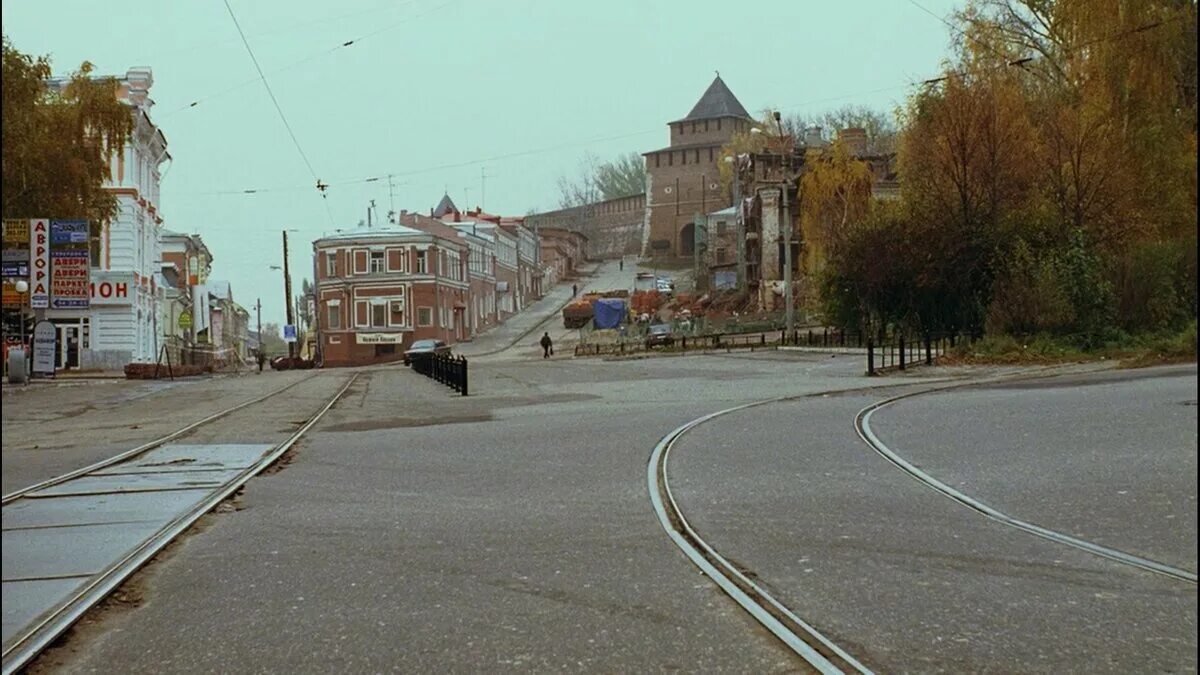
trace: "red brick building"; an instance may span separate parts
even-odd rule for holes
[[[325,237],[312,242],[317,281],[317,331],[324,366],[350,366],[398,360],[415,340],[435,338],[454,344],[470,335],[466,314],[469,306],[468,247],[454,232],[441,234],[394,224],[385,228],[361,229]]]

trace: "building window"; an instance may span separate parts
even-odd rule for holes
[[[363,250],[354,250],[352,253],[354,261],[354,274],[366,274],[368,271],[368,252]]]
[[[669,150],[668,155],[668,166],[673,166],[674,152]]]
[[[390,303],[390,324],[396,326],[402,326],[405,324],[404,315],[404,300],[392,300]]]
[[[681,158],[681,164],[686,166],[687,162],[686,150],[684,150],[680,152]]]
[[[366,301],[355,301],[355,312],[354,321],[356,327],[369,327],[370,323],[369,308],[369,303]]]
[[[428,274],[428,262],[427,251],[417,251],[417,274]]]
[[[384,273],[386,269],[386,257],[384,251],[370,251],[370,273]]]
[[[711,164],[714,160],[714,149],[710,147],[708,150],[708,160]]]
[[[692,129],[692,133],[696,133],[698,130],[698,123],[697,121],[693,121]]]
[[[722,121],[719,117],[717,120],[717,130],[720,131],[722,126]]]
[[[709,121],[706,119],[704,122],[704,131],[707,132],[709,131]]]
[[[387,305],[384,303],[373,303],[371,306],[371,327],[387,327]]]
[[[424,327],[433,326],[433,317],[432,308],[428,307],[418,307],[418,326]]]
[[[333,330],[337,330],[341,329],[341,324],[340,305],[331,303],[327,303],[327,327]]]
[[[340,336],[336,336],[330,335],[328,338],[328,344],[340,344],[341,340]]]
[[[325,253],[326,269],[326,276],[331,278],[336,276],[336,254],[330,251]]]

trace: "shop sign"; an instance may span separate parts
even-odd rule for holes
[[[6,278],[13,277],[28,279],[29,273],[29,266],[27,261],[23,262],[19,261],[5,261],[0,264],[0,275]]]
[[[51,307],[57,309],[85,309],[89,307],[90,287],[89,279],[90,273],[89,253],[85,250],[52,250],[51,284]]]
[[[404,333],[356,333],[356,344],[402,344]]]
[[[89,283],[89,294],[91,306],[102,305],[127,305],[132,303],[131,294],[134,288],[132,273],[122,273],[100,272]]]
[[[33,353],[32,374],[52,377],[55,373],[58,328],[51,321],[41,321],[34,327],[33,342]]]
[[[29,229],[29,220],[23,220],[9,219],[3,221],[3,242],[6,248],[10,246],[18,246],[23,247],[27,246],[30,240]]]
[[[31,259],[30,282],[30,307],[36,309],[49,308],[50,290],[50,256],[49,223],[48,219],[32,219],[29,225]]]
[[[189,329],[193,325],[191,312],[185,311],[181,312],[178,318],[178,326],[182,329]]]
[[[7,246],[0,253],[0,260],[7,262],[17,262],[28,263],[30,258],[30,253],[29,249],[24,247],[18,248]]]
[[[18,293],[15,282],[6,279],[3,284],[2,289],[2,304],[4,308],[18,308],[24,306],[28,300],[28,293]]]
[[[51,222],[50,236],[52,247],[73,247],[80,244],[87,246],[89,233],[89,223],[85,220],[55,220]]]

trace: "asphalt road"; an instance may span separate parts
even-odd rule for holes
[[[930,491],[879,457],[853,434],[853,415],[866,404],[964,371],[934,367],[882,379],[865,379],[858,357],[772,352],[618,360],[551,359],[519,346],[472,362],[472,396],[465,398],[402,367],[371,368],[277,472],[253,480],[237,500],[128,583],[121,602],[93,616],[38,662],[33,672],[179,672],[638,671],[793,672],[806,667],[735,606],[672,545],[653,515],[645,482],[646,458],[663,433],[697,416],[750,401],[811,393],[811,397],[750,409],[702,426],[684,438],[671,458],[671,478],[682,507],[699,532],[809,621],[879,672],[1048,671],[1096,672],[1195,671],[1196,587],[1140,572],[1000,526]],[[346,371],[330,371],[269,412],[240,414],[196,439],[216,443],[267,441],[287,431]],[[907,423],[930,430],[920,411],[897,408],[897,427],[879,411],[879,427],[900,449]],[[1007,389],[968,389],[949,401],[967,407],[971,398]],[[1131,386],[1155,388],[1132,375]],[[1047,382],[1033,392],[1057,391]]]
[[[1067,377],[962,390],[906,399],[878,411],[871,420],[875,433],[893,450],[945,483],[1013,516],[1110,547],[1197,571],[1197,370],[1192,365]]]
[[[312,375],[312,371],[269,372],[161,381],[84,381],[31,385],[28,390],[4,395],[2,413],[2,486],[5,494],[92,464],[169,433],[221,410],[255,398]]]
[[[216,517],[205,531],[190,538],[140,579],[141,606],[107,616],[43,659],[42,665],[70,671],[103,670],[118,662],[126,672],[214,672],[234,669],[249,672],[410,671],[648,671],[790,672],[803,667],[706,580],[669,542],[652,513],[643,476],[649,451],[664,431],[710,410],[766,395],[877,384],[862,377],[858,361],[765,354],[725,357],[684,357],[614,362],[557,360],[477,366],[473,396],[464,399],[402,368],[373,371],[301,447],[286,470],[250,483],[237,511]]]
[[[1197,586],[1143,572],[1003,526],[951,501],[899,471],[858,439],[852,425],[855,413],[884,394],[814,397],[745,410],[698,427],[675,447],[669,468],[673,489],[686,516],[711,545],[749,570],[788,607],[878,672],[1194,672],[1196,668]],[[1128,527],[1112,527],[1120,509],[1078,510],[1103,501],[1113,488],[1082,468],[1069,448],[1023,447],[1022,434],[1062,424],[1063,407],[1110,432],[1090,434],[1091,441],[1106,437],[1108,472],[1144,489],[1159,481],[1179,507],[1135,514],[1138,504],[1124,510],[1135,524],[1174,512],[1181,525],[1146,527],[1138,539],[1151,550],[1187,552],[1184,524],[1195,521],[1195,417],[1142,414],[1136,428],[1182,462],[1178,476],[1167,476],[1126,448],[1134,420],[1095,408],[1105,396],[1116,402],[1140,392],[1152,406],[1178,396],[1169,379],[1151,373],[1068,377],[1023,388],[969,389],[883,409],[872,422],[876,432],[899,452],[920,449],[908,458],[936,476],[944,468],[962,490],[987,487],[998,502],[1045,516],[1069,514],[1084,532],[1129,535]],[[1040,501],[1026,501],[1025,483],[1073,487],[1040,492]],[[997,402],[999,391],[1013,395],[1019,414]],[[999,446],[1039,460],[1005,457]],[[1093,379],[1106,387],[1076,387]],[[1160,423],[1172,429],[1151,432]]]

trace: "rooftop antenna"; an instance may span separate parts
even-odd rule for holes
[[[393,183],[393,174],[388,174],[389,200],[390,209],[388,213],[388,220],[390,224],[395,224],[396,220],[395,219],[396,212],[395,211],[394,194]]]

